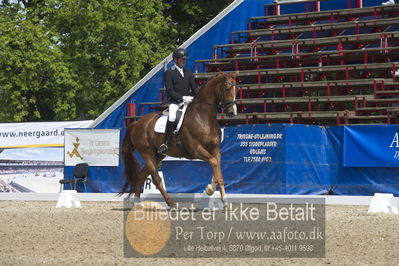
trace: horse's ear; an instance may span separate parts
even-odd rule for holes
[[[219,69],[219,73],[217,74],[222,75],[226,75],[226,73],[220,70]]]

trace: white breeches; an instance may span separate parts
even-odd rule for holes
[[[179,107],[179,105],[172,103],[169,106],[169,115],[168,120],[171,122],[175,122],[176,118],[176,114]]]

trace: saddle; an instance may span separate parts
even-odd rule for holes
[[[155,132],[160,133],[165,133],[166,125],[168,118],[169,113],[168,108],[161,113],[159,118],[157,120],[154,129]],[[184,119],[184,116],[188,105],[184,104],[181,104],[176,114],[176,122],[177,126],[175,132],[178,132],[181,126]]]

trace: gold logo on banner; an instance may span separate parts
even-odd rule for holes
[[[76,143],[73,143],[74,148],[72,152],[71,154],[71,152],[67,152],[67,153],[71,159],[74,155],[75,156],[81,159],[82,161],[83,159],[83,157],[79,154],[78,149],[78,148],[80,145],[78,136],[76,139]]]

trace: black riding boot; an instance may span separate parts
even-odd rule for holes
[[[162,155],[166,155],[166,154],[168,150],[168,144],[173,132],[175,129],[175,124],[177,123],[173,122],[167,121],[165,132],[165,140],[164,144],[163,144],[159,147],[157,152]]]

